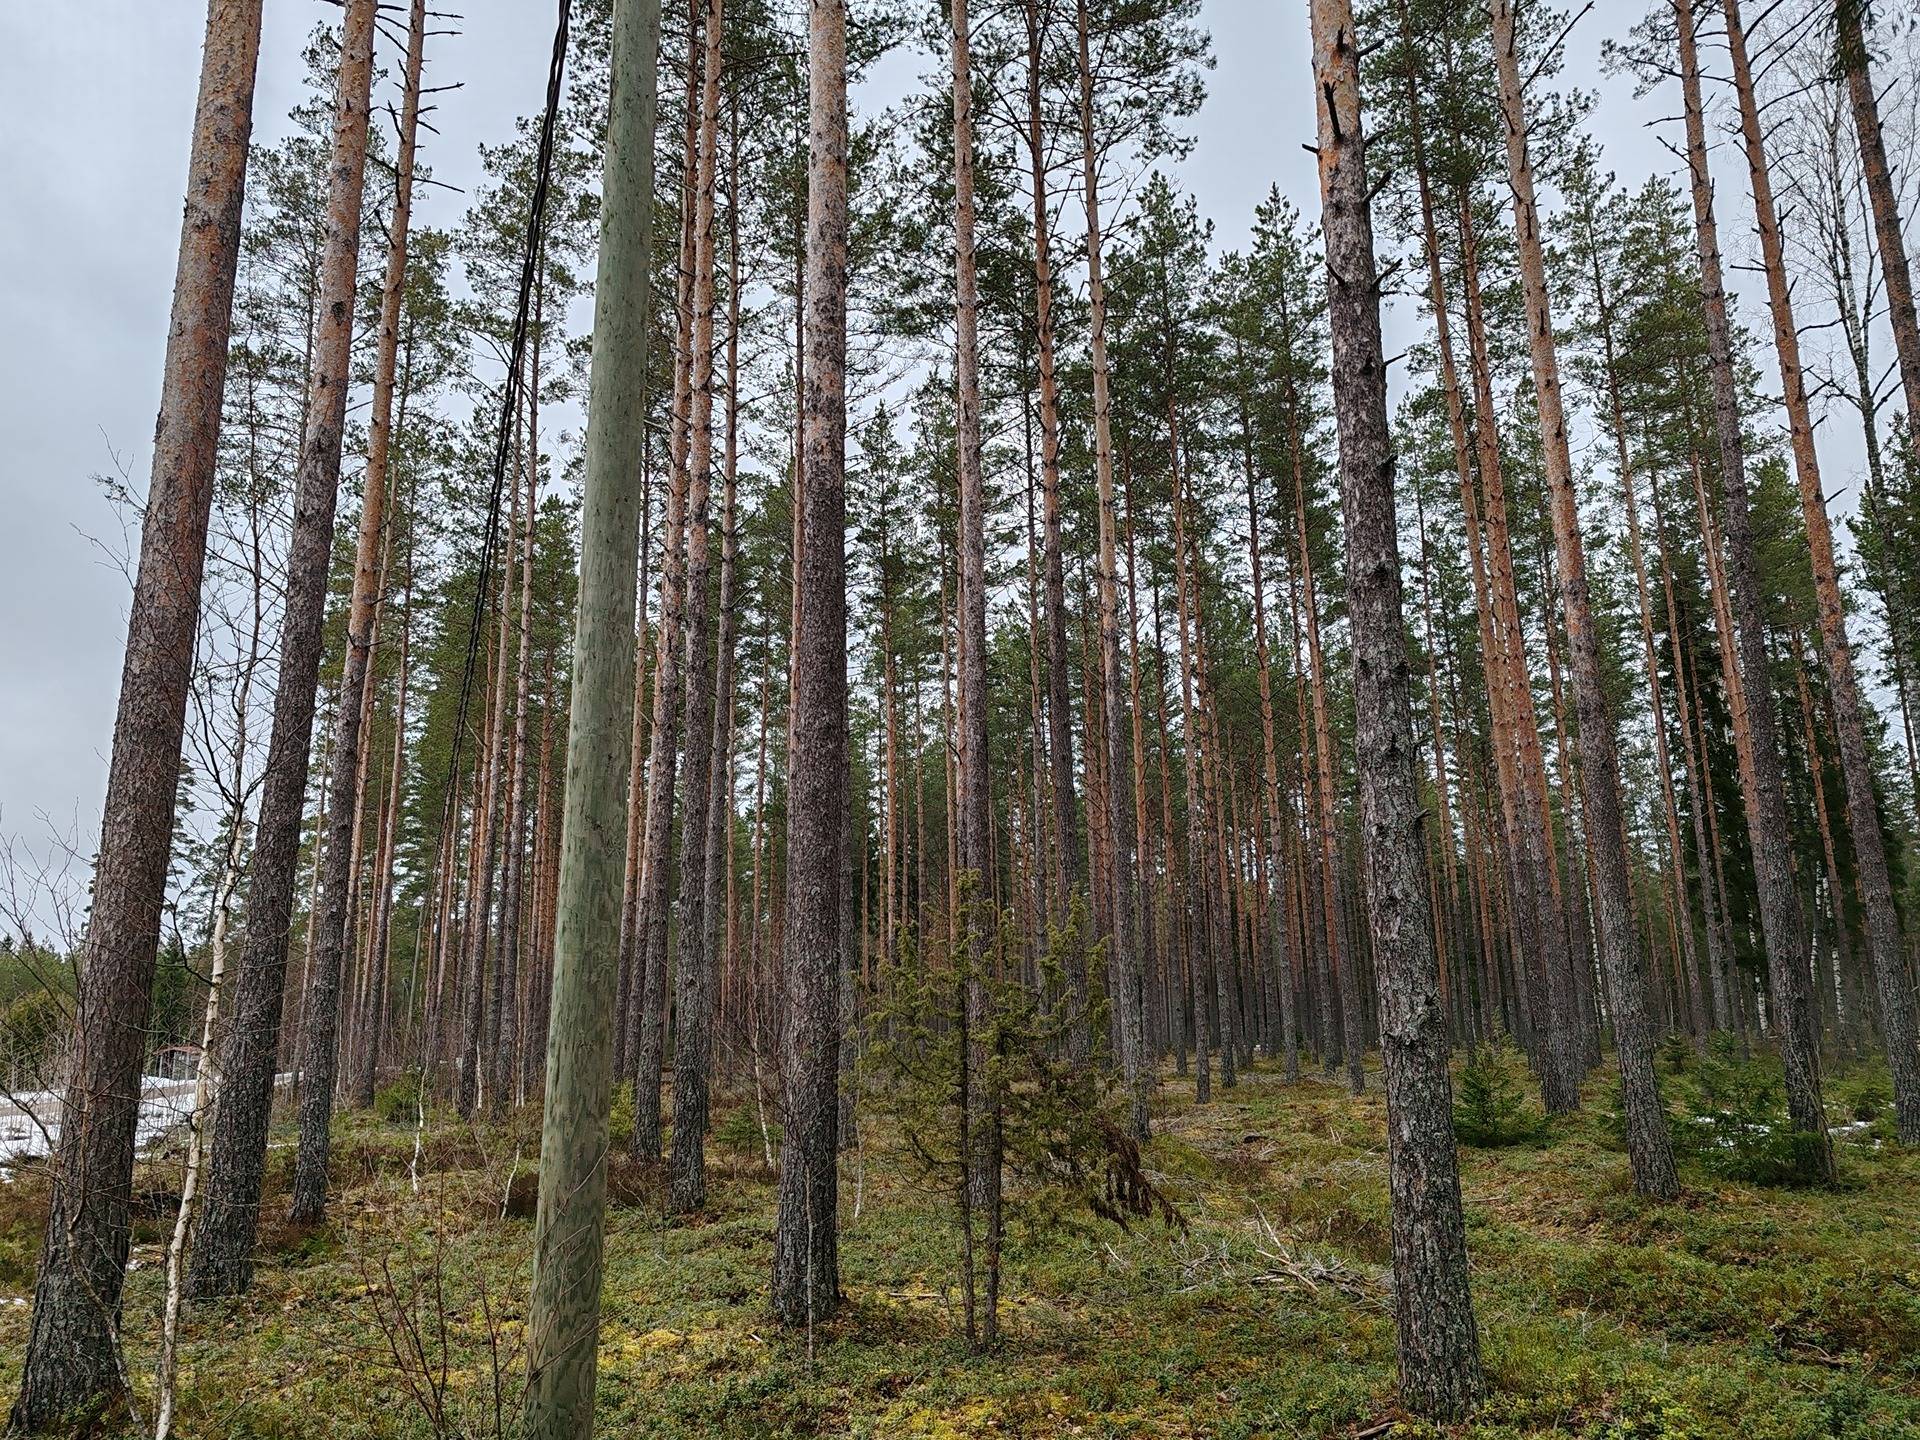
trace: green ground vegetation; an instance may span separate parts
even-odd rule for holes
[[[709,1211],[693,1221],[665,1218],[656,1177],[624,1161],[615,1167],[599,1392],[600,1434],[619,1437],[919,1436],[1575,1436],[1598,1440],[1920,1436],[1920,1155],[1889,1142],[1885,1073],[1864,1065],[1829,1076],[1843,1181],[1831,1190],[1794,1185],[1767,1061],[1670,1047],[1661,1061],[1687,1182],[1675,1204],[1638,1201],[1612,1127],[1610,1085],[1596,1074],[1580,1115],[1546,1122],[1504,1076],[1512,1057],[1461,1059],[1460,1068],[1499,1066],[1462,1085],[1477,1143],[1462,1148],[1474,1288],[1493,1393],[1466,1427],[1435,1433],[1395,1412],[1383,1102],[1314,1078],[1289,1087],[1265,1061],[1202,1109],[1185,1081],[1166,1077],[1144,1169],[1179,1212],[1120,1225],[1060,1206],[1013,1207],[999,1351],[979,1356],[960,1339],[952,1201],[909,1160],[890,1121],[870,1117],[842,1170],[844,1309],[807,1333],[783,1333],[767,1317],[766,1293],[775,1189],[751,1092],[727,1094],[717,1108]],[[336,1206],[326,1227],[304,1232],[281,1223],[289,1148],[273,1150],[262,1265],[248,1297],[194,1311],[185,1337],[180,1434],[211,1437],[489,1437],[512,1434],[523,1354],[537,1114],[470,1129],[433,1113],[417,1133],[408,1096],[341,1123]],[[125,1330],[135,1377],[150,1373],[178,1162],[142,1164]],[[0,1391],[18,1377],[45,1184],[24,1170],[0,1187]]]

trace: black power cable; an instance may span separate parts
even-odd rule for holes
[[[490,576],[499,553],[503,491],[518,411],[524,392],[523,374],[533,287],[535,283],[551,177],[555,135],[570,29],[571,0],[559,0],[544,111],[541,123],[534,186],[531,198],[492,472],[488,516],[476,578],[460,690],[449,759],[442,823],[443,829],[452,823],[457,798],[462,741],[466,730],[480,646],[492,591]],[[446,863],[453,863],[449,847]]]

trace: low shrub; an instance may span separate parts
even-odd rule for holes
[[[1678,1128],[1677,1143],[1705,1168],[1725,1178],[1768,1186],[1800,1186],[1820,1183],[1820,1137],[1794,1128],[1784,1110],[1781,1078],[1767,1061],[1740,1057],[1729,1044],[1717,1044],[1695,1066],[1683,1094],[1689,1110]]]
[[[374,1112],[377,1119],[386,1124],[414,1124],[418,1122],[421,1091],[421,1076],[417,1070],[410,1070],[377,1090],[374,1099]]]
[[[1503,1046],[1485,1046],[1472,1052],[1461,1069],[1454,1109],[1454,1132],[1461,1143],[1478,1148],[1498,1148],[1527,1143],[1540,1138],[1545,1132],[1545,1118],[1527,1102],[1523,1068],[1517,1057]]]
[[[1828,1087],[1829,1101],[1843,1108],[1852,1121],[1875,1122],[1892,1108],[1893,1098],[1890,1080],[1884,1072],[1876,1068],[1858,1068],[1833,1078]]]
[[[1691,1068],[1698,1054],[1695,1044],[1689,1036],[1679,1031],[1674,1031],[1666,1036],[1659,1049],[1659,1060],[1668,1073],[1683,1074]]]
[[[781,1127],[772,1116],[767,1116],[764,1137],[759,1112],[754,1104],[746,1103],[731,1108],[714,1124],[711,1134],[716,1145],[735,1152],[758,1155],[769,1145],[777,1155],[781,1141]]]

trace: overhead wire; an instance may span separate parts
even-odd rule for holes
[[[529,203],[516,300],[491,473],[487,517],[474,586],[459,695],[449,755],[442,818],[443,829],[452,823],[458,792],[462,744],[465,737],[482,636],[489,611],[492,572],[500,551],[503,493],[524,386],[524,372],[532,296],[537,273],[552,173],[556,132],[569,38],[572,0],[559,0],[548,77],[545,108],[540,126],[534,181]]]

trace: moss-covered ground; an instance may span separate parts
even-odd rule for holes
[[[841,1258],[846,1305],[807,1335],[781,1332],[765,1309],[775,1190],[751,1106],[732,1096],[718,1112],[708,1212],[692,1222],[663,1218],[653,1177],[623,1165],[614,1176],[600,1364],[599,1433],[606,1436],[1369,1436],[1430,1434],[1395,1411],[1383,1103],[1315,1077],[1290,1087],[1265,1063],[1203,1108],[1169,1076],[1146,1166],[1187,1222],[1118,1228],[1078,1215],[1010,1236],[1001,1349],[976,1356],[961,1341],[953,1225],[941,1198],[909,1178],[875,1126],[843,1169]],[[1842,1183],[1833,1189],[1759,1188],[1687,1162],[1682,1199],[1658,1206],[1635,1199],[1606,1117],[1608,1086],[1596,1077],[1585,1110],[1516,1147],[1462,1150],[1474,1290],[1492,1393],[1460,1435],[1763,1440],[1920,1435],[1920,1154],[1883,1143],[1884,1123],[1855,1127],[1840,1142]],[[272,1220],[251,1294],[192,1312],[185,1340],[179,1433],[196,1437],[511,1435],[521,1365],[537,1114],[474,1129],[434,1119],[419,1140],[404,1117],[344,1121],[336,1143],[338,1197],[326,1227],[302,1232]],[[0,1391],[12,1393],[23,1342],[45,1188],[25,1172],[0,1187]],[[147,1409],[173,1170],[144,1166],[124,1332]],[[278,1217],[290,1151],[280,1146],[266,1213]]]

